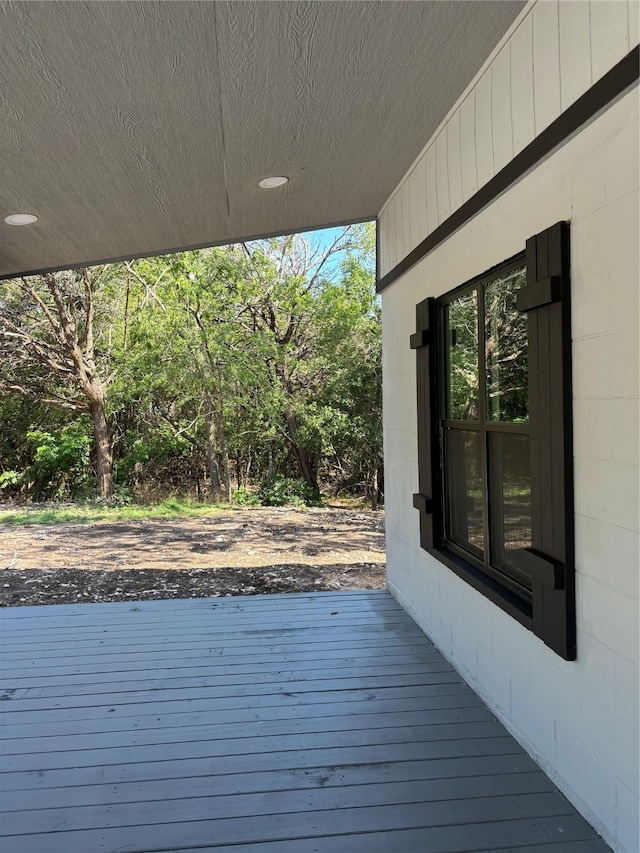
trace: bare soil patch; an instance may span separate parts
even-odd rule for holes
[[[0,606],[197,597],[339,589],[373,589],[385,586],[384,513],[324,508],[301,509],[260,507],[225,511],[211,518],[146,520],[16,526],[0,523]]]

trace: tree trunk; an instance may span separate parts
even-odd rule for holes
[[[308,485],[317,492],[319,492],[319,486],[315,471],[306,451],[299,443],[297,421],[295,416],[291,409],[287,409],[284,414],[285,420],[287,425],[288,435],[292,449],[296,457],[300,473]]]
[[[223,496],[221,483],[219,473],[218,460],[216,448],[216,432],[214,416],[209,403],[207,413],[205,417],[206,425],[207,460],[210,480],[211,498],[211,503],[221,503]]]
[[[270,483],[272,482],[274,474],[274,442],[269,440],[267,447],[268,458],[267,459],[267,482]]]
[[[379,467],[375,466],[372,473],[371,488],[371,507],[372,511],[377,511],[378,507],[378,468]]]
[[[97,477],[99,492],[102,497],[109,498],[113,495],[112,462],[112,458],[109,434],[103,400],[97,400],[90,403],[90,413],[93,425],[95,442]]]
[[[220,449],[220,454],[224,486],[226,493],[227,501],[231,501],[231,476],[229,459],[224,429],[221,423],[218,421],[218,442]]]

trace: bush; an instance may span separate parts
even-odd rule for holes
[[[23,482],[27,487],[30,495],[35,501],[48,500],[63,500],[86,496],[92,485],[90,461],[91,438],[81,424],[75,423],[54,432],[35,430],[27,433],[27,437],[34,450],[33,460],[24,473]]]
[[[308,485],[304,479],[293,479],[280,476],[264,483],[258,495],[261,504],[267,506],[282,506],[286,505],[299,506],[322,506],[323,502],[320,493]]]
[[[254,506],[260,504],[260,498],[256,493],[248,491],[245,487],[241,487],[233,493],[233,503],[243,506]]]

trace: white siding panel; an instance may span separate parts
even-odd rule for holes
[[[587,0],[571,0],[571,2],[560,2],[559,8],[560,62],[561,103],[563,111],[588,90],[591,85],[591,51],[590,4]]]
[[[388,270],[392,269],[396,263],[397,246],[395,214],[395,198],[392,199],[387,208],[388,220],[389,249],[388,254]]]
[[[390,229],[391,207],[389,204],[381,213],[378,220],[379,261],[380,267],[379,273],[382,278],[391,268],[390,259],[390,249],[393,243],[392,234]]]
[[[410,192],[409,183],[405,181],[399,193],[400,199],[401,221],[401,259],[407,255],[412,247],[411,244],[411,236],[410,223],[411,219],[410,200]]]
[[[510,47],[507,43],[492,64],[491,77],[492,93],[491,97],[492,111],[492,122],[494,153],[494,164],[496,173],[513,159],[513,138],[511,108],[511,64]]]
[[[436,164],[437,184],[438,206],[438,216],[439,222],[443,222],[450,215],[451,211],[449,192],[448,167],[447,135],[446,126],[436,139]]]
[[[427,212],[425,190],[425,160],[423,156],[417,163],[409,178],[411,205],[411,240],[414,247],[420,243],[427,235],[428,231],[427,220]]]
[[[629,48],[630,50],[637,46],[640,41],[640,3],[636,0],[629,0],[628,4],[629,37]]]
[[[592,0],[590,17],[592,60],[592,73],[593,83],[598,80],[628,53],[629,47],[628,16],[627,3],[622,0]]]
[[[402,206],[401,187],[396,193],[393,204],[394,208],[395,239],[396,241],[396,252],[394,264],[396,264],[402,260],[403,256],[403,228]]]
[[[425,174],[426,184],[427,220],[429,233],[432,233],[439,224],[438,211],[437,184],[436,151],[435,144],[432,144],[426,152],[425,156],[426,176]]]
[[[540,134],[552,121],[560,115],[560,70],[558,20],[558,0],[545,0],[545,2],[537,3],[533,9],[533,46],[534,68],[535,124],[536,134]]]
[[[400,191],[397,191],[393,201],[393,210],[395,241],[395,251],[392,257],[393,267],[402,260],[403,254],[402,249],[403,245],[402,226],[402,203]]]
[[[532,15],[529,15],[521,24],[511,39],[511,101],[513,136],[513,150],[516,155],[532,141],[535,135],[534,100],[533,69],[533,24]]]
[[[478,186],[480,187],[486,184],[495,174],[492,123],[492,108],[491,69],[488,70],[477,84],[476,93],[476,154],[478,174]]]
[[[447,125],[448,145],[448,159],[450,203],[452,212],[458,209],[463,204],[463,196],[461,162],[460,150],[461,130],[461,118],[460,111],[456,111]]]
[[[460,112],[460,130],[461,142],[460,151],[463,198],[464,202],[474,195],[478,187],[475,136],[475,92],[472,92],[461,105]]]

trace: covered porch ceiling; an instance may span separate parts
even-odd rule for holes
[[[374,218],[398,182],[525,3],[454,0],[314,2],[102,2],[4,2],[0,2],[3,60],[0,75],[0,277],[223,243]],[[6,215],[34,213],[39,221],[23,228],[4,224]],[[258,181],[273,174],[290,178],[286,187],[259,190]]]

